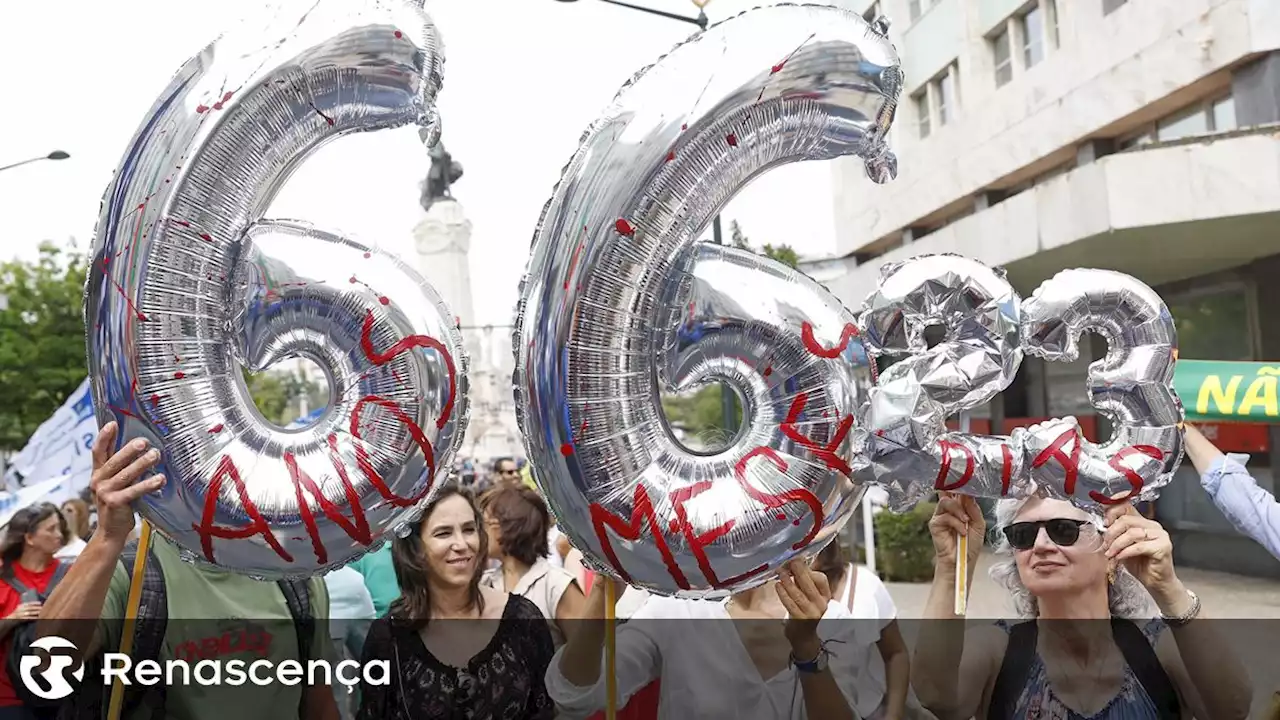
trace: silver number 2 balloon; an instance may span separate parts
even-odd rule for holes
[[[776,6],[750,11],[693,37],[627,83],[603,117],[590,128],[545,209],[536,235],[513,334],[517,407],[529,459],[563,529],[593,566],[657,593],[693,597],[717,595],[763,583],[780,564],[828,542],[854,509],[862,487],[852,483],[851,424],[873,374],[850,313],[823,288],[791,268],[749,253],[695,242],[714,214],[755,176],[782,163],[857,154],[875,181],[888,182],[897,166],[884,141],[900,90],[899,60],[882,27],[874,28],[856,15],[829,6]],[[723,451],[699,455],[676,442],[659,403],[660,392],[689,389],[714,379],[730,383],[744,402],[744,428]]]
[[[320,145],[348,133],[414,124],[432,126],[443,61],[438,33],[417,2],[346,0],[288,6],[220,38],[183,66],[136,132],[103,199],[86,296],[89,366],[99,420],[120,422],[122,440],[143,437],[161,449],[166,488],[142,502],[141,513],[194,558],[257,577],[308,576],[345,563],[387,538],[387,532],[412,518],[460,442],[466,421],[466,363],[454,317],[420,276],[390,254],[296,222],[262,219],[284,180]],[[247,389],[241,368],[257,371],[293,355],[313,359],[328,375],[332,401],[320,420],[301,430],[285,430],[264,420]]]

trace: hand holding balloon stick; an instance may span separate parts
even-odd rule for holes
[[[618,599],[616,585],[610,580],[606,580],[605,588],[606,594],[606,614],[605,657],[606,689],[606,720],[616,720],[617,708],[616,646],[616,603]]]

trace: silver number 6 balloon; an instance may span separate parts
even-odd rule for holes
[[[587,133],[545,209],[534,242],[513,336],[517,406],[529,459],[562,527],[591,565],[658,593],[694,597],[722,594],[764,582],[780,564],[828,542],[854,509],[862,487],[852,482],[851,427],[873,373],[856,330],[855,318],[829,292],[791,268],[746,252],[696,243],[700,232],[734,194],[762,172],[788,162],[859,154],[873,180],[886,183],[897,171],[885,141],[902,83],[898,59],[883,26],[873,27],[855,14],[829,7],[783,5],[750,11],[699,33],[633,79]],[[744,428],[723,451],[699,455],[676,442],[659,402],[662,391],[691,388],[714,379],[730,383],[744,402]]]
[[[163,491],[142,503],[142,515],[194,557],[258,577],[307,576],[344,564],[382,541],[388,532],[411,518],[456,450],[466,423],[465,359],[454,317],[420,276],[390,254],[296,222],[261,219],[284,181],[318,146],[346,134],[412,124],[435,126],[433,102],[442,81],[440,38],[418,2],[345,0],[285,7],[264,24],[251,22],[219,39],[187,63],[164,91],[130,143],[103,200],[85,298],[91,384],[100,421],[119,421],[122,441],[142,436],[163,450],[160,468],[170,480]],[[265,421],[248,392],[241,368],[257,371],[294,355],[316,360],[328,376],[332,401],[321,419],[300,430],[286,430]]]

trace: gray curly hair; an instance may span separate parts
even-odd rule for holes
[[[995,544],[995,554],[998,559],[990,569],[990,577],[1009,592],[1016,612],[1020,619],[1037,618],[1039,614],[1037,599],[1024,584],[1019,573],[1013,549],[1001,530],[1013,522],[1030,498],[1000,500],[996,503]],[[1132,619],[1148,619],[1155,616],[1154,602],[1144,586],[1131,574],[1122,567],[1116,569],[1115,581],[1108,586],[1108,599],[1109,611],[1113,617]],[[1101,530],[1100,520],[1094,518],[1095,526]]]

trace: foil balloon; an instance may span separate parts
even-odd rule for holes
[[[659,594],[707,598],[764,583],[780,564],[825,546],[853,510],[862,489],[852,481],[852,422],[873,375],[852,317],[832,295],[804,275],[764,257],[696,242],[712,217],[735,193],[768,168],[794,161],[859,155],[873,180],[886,183],[897,171],[885,142],[903,80],[898,59],[880,24],[873,28],[858,15],[830,7],[783,5],[752,10],[697,34],[630,81],[585,136],[544,211],[534,241],[513,335],[516,402],[526,450],[561,526],[592,567]],[[676,440],[660,405],[661,393],[689,389],[711,381],[727,383],[745,406],[743,427],[722,451],[695,453]]]
[[[248,22],[212,43],[180,70],[136,132],[103,199],[85,300],[92,390],[100,422],[118,421],[121,439],[143,438],[161,449],[166,488],[141,502],[141,515],[183,548],[187,557],[258,577],[304,577],[342,565],[380,543],[417,512],[461,440],[467,418],[466,363],[453,315],[420,276],[392,255],[301,223],[262,219],[283,182],[318,146],[347,134],[414,124],[431,127],[444,62],[437,30],[415,1],[345,0],[288,6]],[[290,357],[309,357],[328,375],[331,403],[319,419],[300,429],[284,429],[265,420],[248,392],[243,370],[260,371]]]
[[[858,447],[866,463],[858,477],[885,486],[893,509],[905,510],[936,490],[991,497],[1029,493],[1019,430],[1010,437],[947,431],[946,418],[987,403],[1014,380],[1021,362],[1019,297],[1002,272],[960,255],[922,255],[882,267],[878,288],[866,299],[860,321],[866,346],[873,355],[908,355],[884,370],[859,418]],[[940,325],[946,329],[946,339],[929,349],[923,333],[928,325]]]
[[[1087,509],[1139,499],[1153,499],[1172,478],[1181,460],[1183,407],[1172,386],[1177,353],[1176,332],[1173,318],[1158,294],[1139,280],[1118,272],[1093,269],[1075,269],[1062,272],[1042,284],[1022,307],[1022,339],[1026,352],[1049,361],[1070,362],[1077,359],[1079,334],[1090,330],[1100,334],[1108,344],[1107,356],[1088,367],[1088,389],[1092,406],[1115,423],[1111,440],[1098,446],[1084,439],[1074,418],[1052,420],[1030,428],[1024,440],[1031,478],[1051,495],[1070,500]]]

